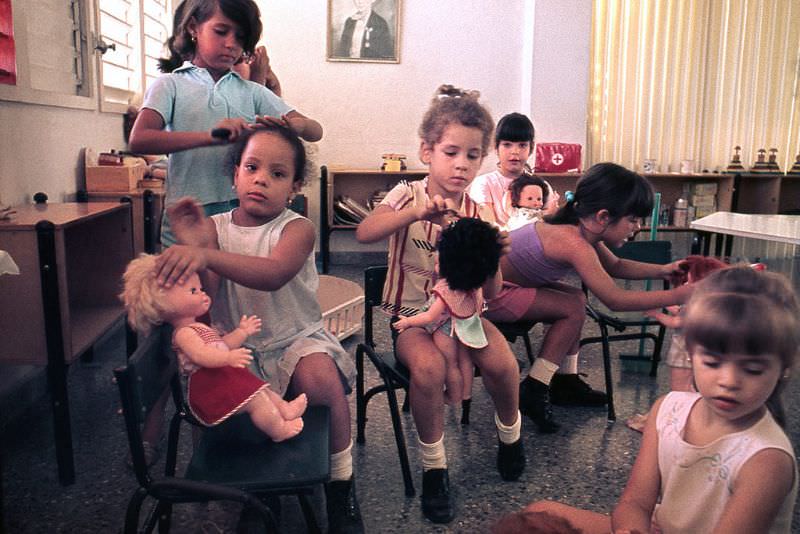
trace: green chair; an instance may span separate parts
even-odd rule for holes
[[[328,481],[330,475],[329,450],[329,409],[325,407],[309,407],[304,416],[304,430],[294,438],[275,444],[253,426],[248,415],[238,415],[217,426],[203,430],[182,475],[176,475],[181,423],[197,424],[186,403],[175,356],[171,348],[172,327],[162,326],[151,333],[139,346],[124,366],[113,370],[119,388],[133,468],[139,486],[129,501],[125,519],[125,533],[150,532],[158,525],[160,532],[168,532],[173,504],[222,500],[238,502],[256,511],[270,532],[277,531],[278,525],[270,510],[261,501],[268,496],[294,493],[299,498],[309,532],[320,532],[307,496],[318,486]],[[146,464],[141,429],[145,416],[166,388],[171,388],[175,409],[168,431],[164,476],[156,476]],[[141,508],[148,497],[156,501],[139,529]]]
[[[616,416],[614,407],[610,355],[610,343],[618,341],[637,340],[651,340],[654,345],[649,355],[635,356],[620,356],[626,359],[643,359],[650,362],[650,376],[656,376],[665,334],[665,327],[655,320],[644,315],[640,312],[613,312],[588,294],[587,315],[596,322],[601,335],[580,339],[580,346],[595,343],[601,343],[605,377],[606,391],[608,398],[608,421],[616,421]],[[647,263],[666,264],[671,262],[671,241],[632,241],[613,251],[618,257]],[[663,284],[664,289],[668,289],[669,285],[665,280]],[[611,328],[619,333],[614,334],[610,333]],[[638,331],[627,330],[636,328]]]

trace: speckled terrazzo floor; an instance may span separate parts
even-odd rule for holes
[[[616,390],[617,424],[607,425],[605,409],[555,407],[555,416],[564,428],[556,435],[539,435],[527,419],[522,431],[529,464],[519,482],[502,482],[495,468],[496,444],[492,407],[479,378],[476,382],[470,426],[461,426],[458,412],[447,409],[446,440],[451,483],[456,502],[456,518],[449,526],[433,525],[421,516],[418,496],[409,498],[404,495],[398,460],[384,395],[378,396],[369,405],[366,445],[353,445],[357,490],[367,533],[485,532],[497,518],[539,498],[555,499],[599,511],[609,511],[620,494],[639,445],[640,435],[625,427],[624,418],[646,409],[657,396],[667,390],[668,371],[662,366],[657,380],[649,377],[645,370],[626,368],[616,359],[613,373]],[[1,403],[3,411],[18,398],[25,398],[25,410],[0,430],[5,533],[69,533],[120,532],[127,501],[137,484],[124,464],[127,447],[115,384],[111,383],[111,370],[125,360],[121,330],[97,345],[92,363],[77,363],[71,368],[69,383],[77,478],[75,485],[61,487],[57,480],[49,401],[45,398],[20,394]],[[175,507],[173,533],[234,532],[240,507],[217,503],[208,505],[184,505]],[[602,390],[602,367],[597,346],[583,350],[580,365],[591,384]],[[304,525],[295,498],[283,497],[281,526],[284,533],[304,532]],[[403,415],[411,465],[418,493],[421,485],[421,470],[415,430],[410,415]],[[800,381],[794,380],[786,395],[787,413],[796,415],[800,406]],[[331,274],[361,282],[361,268],[334,266]],[[796,446],[800,437],[800,419],[790,417],[789,432]],[[319,519],[324,525],[324,501],[320,491],[312,499]],[[382,316],[378,328],[379,346],[390,347]],[[527,362],[521,341],[513,347],[520,361]],[[368,364],[368,383],[377,384],[377,376]],[[345,343],[352,353],[360,334]],[[541,335],[540,327],[534,330],[534,342]],[[188,435],[181,440],[187,448],[191,442]],[[43,383],[43,375],[33,380]]]

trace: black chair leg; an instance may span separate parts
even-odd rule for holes
[[[523,336],[523,339],[530,365],[534,365],[533,364],[535,357],[533,353],[531,340],[530,339],[529,333],[526,332]]]
[[[356,393],[356,400],[357,434],[356,441],[360,444],[365,444],[366,408],[366,401],[364,397],[364,356],[363,349],[359,346],[356,352],[356,366],[357,370]]]
[[[321,534],[321,531],[316,519],[313,509],[306,495],[301,493],[297,495],[297,496],[306,524],[308,534]]]
[[[415,495],[415,491],[411,475],[410,468],[402,424],[399,413],[396,395],[394,388],[389,387],[386,392],[398,451],[404,482],[406,496],[410,497]],[[404,402],[408,403],[408,394]]]
[[[608,412],[607,417],[609,422],[615,422],[616,418],[613,395],[613,387],[611,370],[610,349],[608,339],[608,329],[605,324],[601,324],[602,350],[604,369],[604,374],[607,398],[607,406]]]
[[[136,534],[138,531],[138,525],[140,512],[142,504],[147,495],[146,491],[141,488],[137,489],[129,502],[126,512],[125,518],[124,533],[127,534]]]
[[[657,336],[655,341],[655,345],[653,354],[650,372],[650,377],[656,377],[658,368],[661,358],[661,351],[663,347],[663,343],[665,335],[665,327],[662,325],[659,327]]]

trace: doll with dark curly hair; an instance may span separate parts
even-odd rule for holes
[[[511,207],[508,211],[510,216],[505,227],[510,231],[543,218],[544,208],[548,203],[549,197],[549,185],[541,178],[525,172],[511,182],[509,187]]]
[[[424,311],[411,317],[401,316],[394,326],[399,333],[412,326],[422,326],[432,334],[434,342],[445,357],[447,366],[445,399],[448,404],[455,404],[470,398],[473,374],[473,367],[466,348],[482,348],[487,346],[488,342],[481,323],[480,316],[484,308],[483,285],[494,277],[499,288],[501,282],[498,269],[502,246],[498,241],[499,230],[486,222],[473,218],[461,218],[443,230],[437,248],[438,254],[437,266],[439,279],[432,289],[432,296]]]

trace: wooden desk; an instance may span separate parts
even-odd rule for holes
[[[3,339],[0,345],[0,364],[46,365],[53,412],[59,477],[62,484],[71,484],[75,479],[67,388],[67,372],[69,364],[92,348],[95,341],[123,318],[124,312],[118,297],[122,272],[134,254],[130,203],[55,203],[17,206],[17,214],[9,221],[0,221],[0,249],[7,251],[19,266],[20,276],[0,276],[0,331]]]
[[[143,252],[155,253],[159,251],[161,219],[164,203],[165,189],[140,188],[126,192],[84,192],[84,197],[87,201],[96,202],[117,202],[127,197],[131,200],[132,206],[134,247],[137,255]]]

